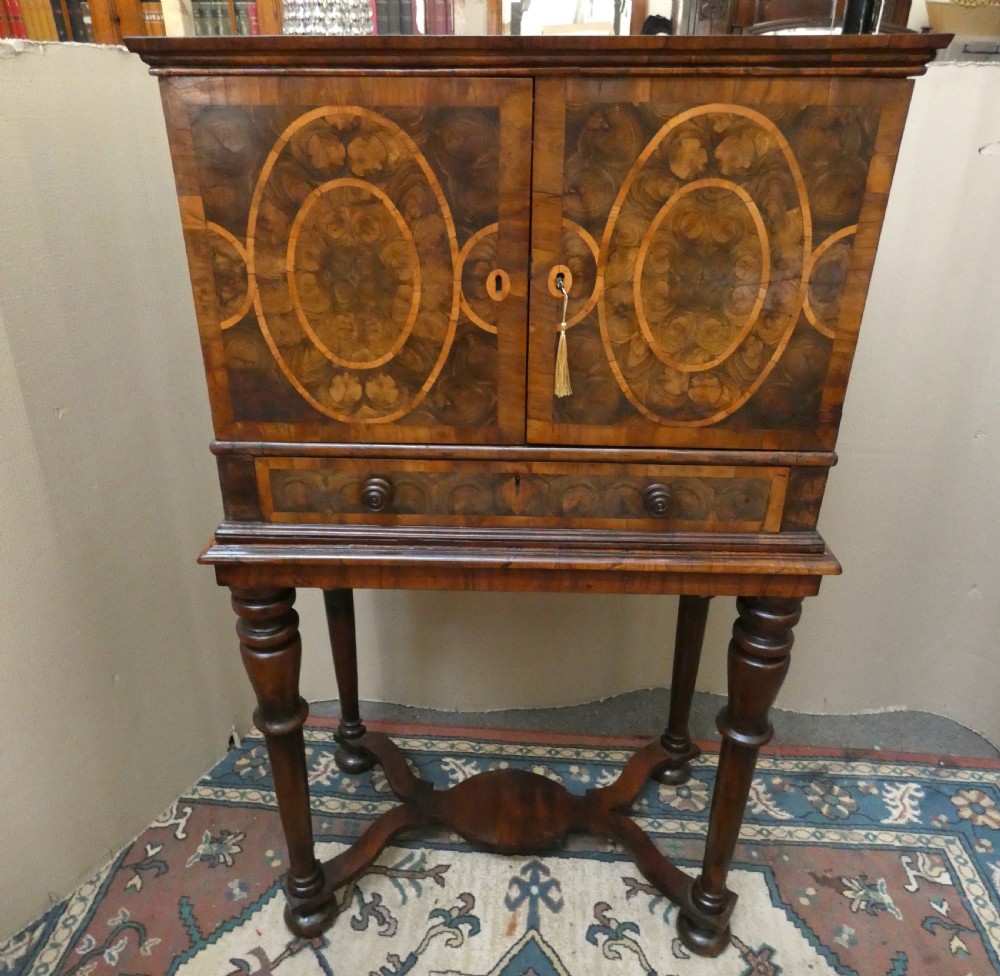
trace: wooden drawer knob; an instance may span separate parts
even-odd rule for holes
[[[648,486],[643,493],[643,503],[648,514],[655,518],[665,518],[669,513],[672,493],[669,487],[660,483],[655,483]]]
[[[377,513],[385,511],[391,503],[393,495],[393,486],[387,479],[379,477],[371,477],[365,482],[361,493],[362,503],[370,512]]]

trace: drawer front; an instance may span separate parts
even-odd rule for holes
[[[263,517],[268,521],[286,523],[536,526],[707,532],[775,532],[780,529],[788,478],[788,468],[678,465],[533,463],[521,462],[445,462],[308,458],[261,458],[256,461],[256,476]]]

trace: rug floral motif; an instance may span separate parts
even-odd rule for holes
[[[499,856],[480,853],[444,830],[407,836],[385,851],[373,869],[341,893],[341,913],[327,934],[311,941],[293,938],[282,923],[283,897],[277,880],[287,865],[263,741],[255,734],[230,754],[86,884],[0,948],[0,976],[566,976],[986,976],[1000,970],[1000,768],[994,763],[874,754],[837,755],[819,750],[779,750],[761,756],[729,885],[738,893],[731,947],[717,959],[694,958],[676,938],[676,909],[647,883],[617,843],[579,835],[545,856]],[[445,788],[487,768],[530,768],[579,792],[612,782],[636,742],[444,729],[394,734],[418,774]],[[348,777],[334,766],[333,722],[317,718],[306,729],[317,848],[324,859],[343,849],[372,819],[396,803],[380,770]],[[635,818],[664,852],[690,873],[697,873],[717,755],[709,753],[696,762],[693,779],[678,788],[648,783],[632,810]]]

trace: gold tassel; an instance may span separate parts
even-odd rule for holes
[[[570,379],[568,361],[566,329],[564,321],[560,328],[556,359],[554,393],[558,397],[564,397],[572,394],[572,389]]]
[[[558,286],[564,297],[562,320],[560,324],[555,368],[554,387],[555,396],[562,398],[572,394],[568,362],[567,339],[567,324],[566,317],[568,305],[568,293],[560,281]]]

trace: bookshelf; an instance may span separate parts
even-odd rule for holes
[[[455,34],[486,35],[519,32],[520,12],[528,5],[522,0],[305,0],[0,0],[0,37],[19,37],[40,41],[75,41],[119,45],[126,36],[211,36],[346,33],[345,26],[350,21],[356,33],[386,35],[414,34],[445,35]],[[622,33],[637,33],[646,9],[646,0],[616,0],[622,16]]]
[[[0,0],[0,37],[54,42],[65,41],[106,44],[120,44],[125,36],[153,36],[165,34],[163,9],[159,0]]]
[[[335,33],[328,0],[321,5],[315,0],[0,0],[0,38],[21,38],[39,41],[71,41],[119,45],[126,36],[217,36],[294,33]],[[361,32],[383,34],[498,34],[503,31],[502,0],[373,0],[360,8],[362,15]],[[342,9],[358,5],[339,0]]]

